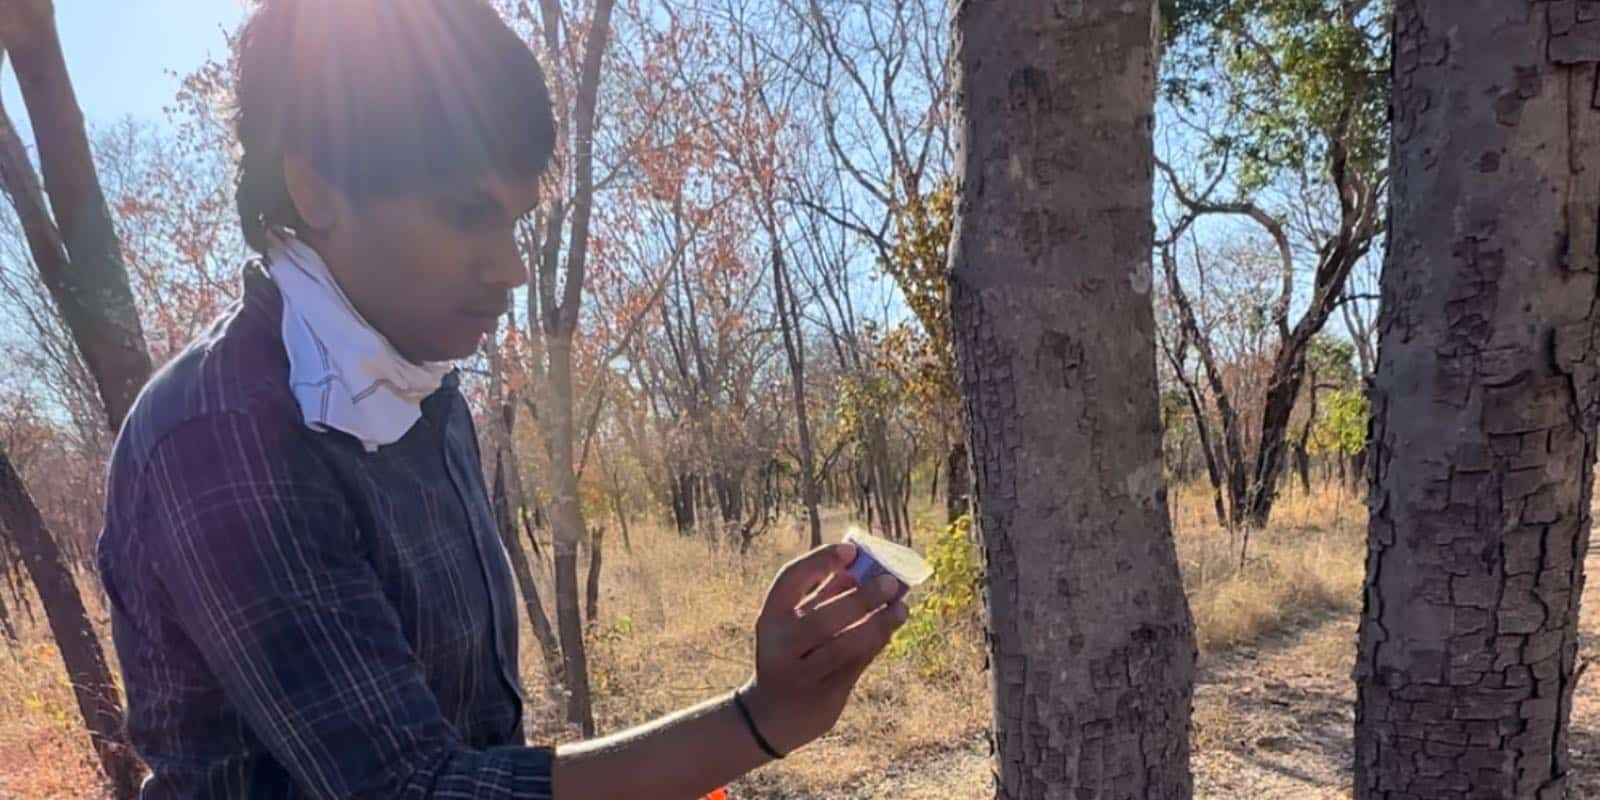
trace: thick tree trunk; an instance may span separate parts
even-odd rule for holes
[[[1154,5],[1095,0],[1063,4],[959,1],[955,4],[960,201],[952,250],[950,296],[975,480],[975,504],[987,575],[985,590],[995,704],[995,747],[998,798],[1189,798],[1188,734],[1195,656],[1193,633],[1166,511],[1156,379],[1151,283],[1154,67],[1151,54]]]
[[[137,796],[142,767],[124,739],[122,709],[114,679],[79,592],[74,575],[6,453],[0,449],[0,523],[9,531],[44,606],[46,618],[62,657],[77,706],[115,797],[130,798]]]
[[[1596,346],[1597,224],[1600,213],[1600,115],[1593,106],[1600,34],[1594,21],[1579,21],[1584,4],[1488,0],[1452,3],[1400,0],[1395,5],[1392,228],[1382,281],[1380,348],[1372,392],[1369,553],[1357,666],[1355,796],[1367,800],[1486,797],[1539,799],[1566,797],[1569,768],[1567,730],[1576,673],[1578,606],[1589,539],[1596,403],[1600,398],[1600,352]]]

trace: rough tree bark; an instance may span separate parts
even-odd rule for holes
[[[1600,217],[1600,116],[1593,104],[1600,39],[1595,3],[1476,0],[1448,3],[1401,0],[1395,4],[1392,229],[1381,286],[1380,348],[1372,390],[1369,553],[1357,665],[1356,796],[1365,800],[1565,797],[1568,777],[1567,726],[1576,674],[1578,606],[1588,545],[1600,360],[1596,339],[1597,221]]]
[[[1193,633],[1166,511],[1157,392],[1151,283],[1154,71],[1152,57],[1153,4],[1090,0],[1061,4],[960,0],[955,7],[959,204],[951,258],[950,297],[975,479],[975,505],[986,571],[985,592],[994,694],[998,798],[1188,798],[1192,793],[1188,735],[1195,655]]]

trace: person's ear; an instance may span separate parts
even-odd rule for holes
[[[327,234],[335,229],[348,214],[348,202],[344,195],[327,181],[305,158],[294,155],[284,155],[283,168],[286,189],[300,219],[310,230],[302,233]]]

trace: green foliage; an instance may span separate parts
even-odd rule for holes
[[[978,554],[971,535],[971,517],[964,514],[948,525],[929,547],[925,555],[933,569],[933,574],[921,597],[913,606],[909,617],[891,641],[888,651],[891,657],[911,660],[924,674],[934,674],[945,670],[951,632],[962,627],[973,628],[978,624],[980,568]]]
[[[1313,430],[1308,449],[1311,453],[1337,453],[1348,455],[1360,453],[1365,447],[1369,414],[1369,406],[1364,392],[1357,387],[1331,392],[1321,400],[1323,411]]]
[[[841,433],[851,439],[860,440],[875,426],[880,425],[890,409],[897,400],[898,394],[894,381],[884,373],[875,372],[857,377],[847,377],[840,380],[835,406],[837,421]]]
[[[1350,388],[1356,386],[1359,381],[1354,363],[1355,355],[1354,345],[1350,342],[1324,335],[1319,335],[1311,340],[1307,350],[1306,361],[1307,374],[1320,384],[1330,384],[1342,388]]]
[[[894,210],[892,254],[881,266],[895,281],[922,329],[922,336],[906,338],[907,352],[898,355],[912,359],[924,365],[913,378],[913,393],[921,399],[936,400],[950,398],[955,395],[955,367],[945,277],[948,248],[953,229],[956,187],[951,179],[945,178],[936,182],[932,192],[907,198]],[[898,344],[891,339],[886,342],[891,346]]]
[[[1201,99],[1220,98],[1237,121],[1237,127],[1214,137],[1216,149],[1230,149],[1238,167],[1237,180],[1241,192],[1249,193],[1270,183],[1281,170],[1302,171],[1316,164],[1369,176],[1374,175],[1386,152],[1388,119],[1387,20],[1392,0],[1162,0],[1164,40],[1169,44],[1162,63],[1164,93],[1168,99],[1186,108]]]
[[[1160,395],[1160,419],[1164,430],[1182,433],[1187,431],[1190,427],[1192,416],[1191,410],[1187,396],[1184,389],[1173,387],[1162,391]]]

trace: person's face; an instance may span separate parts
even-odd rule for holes
[[[534,208],[538,197],[537,179],[488,176],[458,185],[405,193],[353,203],[305,170],[304,164],[287,168],[291,194],[313,234],[308,241],[325,260],[336,280],[362,316],[412,362],[456,360],[473,354],[509,307],[512,290],[526,282],[528,275],[516,243],[516,221]],[[309,191],[320,196],[300,199]]]

